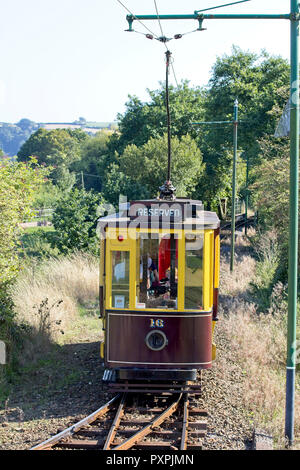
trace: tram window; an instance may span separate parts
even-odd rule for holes
[[[159,238],[141,238],[139,242],[140,251],[139,256],[140,261],[138,274],[140,283],[138,291],[137,306],[141,308],[150,308],[177,309],[178,257],[178,248],[177,241],[172,233],[171,234],[159,235]]]
[[[112,308],[129,308],[129,262],[130,256],[128,251],[112,251],[111,256],[112,254]]]
[[[203,309],[203,235],[186,235],[185,242],[185,309],[195,309],[199,310]]]

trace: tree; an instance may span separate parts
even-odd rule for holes
[[[150,98],[149,102],[144,103],[135,96],[129,96],[129,100],[126,104],[126,112],[118,115],[120,137],[116,149],[120,155],[127,145],[133,144],[139,147],[145,144],[151,137],[156,138],[160,137],[167,132],[167,124],[165,87],[162,82],[160,89],[152,91],[147,89]],[[194,88],[190,88],[186,80],[177,87],[170,86],[169,91],[170,110],[171,118],[172,135],[180,137],[189,133],[196,138],[196,131],[192,128],[191,123],[197,121],[202,120],[204,113],[204,102],[205,94],[204,90],[198,87]]]
[[[1,241],[0,248],[0,291],[2,286],[14,280],[19,269],[19,262],[17,250],[20,232],[20,224],[25,218],[29,218],[32,214],[32,202],[37,191],[44,180],[47,170],[36,166],[36,161],[32,160],[28,164],[22,163],[1,162],[0,167],[0,237]]]
[[[273,134],[275,130],[277,119],[274,109],[282,109],[286,101],[283,90],[289,84],[289,65],[283,58],[270,56],[264,51],[259,55],[249,52],[245,52],[237,47],[233,47],[232,54],[218,58],[212,70],[212,76],[209,82],[205,104],[205,121],[229,121],[233,119],[233,104],[237,97],[239,101],[239,148],[247,152],[252,166],[260,164],[260,149],[258,141],[265,135]],[[227,182],[231,175],[232,169],[232,160],[229,156],[232,149],[232,125],[213,125],[205,127],[199,144],[202,152],[208,176],[205,191],[207,200],[218,200],[219,196],[226,194],[230,197]]]
[[[82,144],[88,137],[86,133],[80,129],[73,130],[65,129],[56,129],[49,131],[43,128],[41,128],[29,137],[29,138],[23,145],[18,153],[18,161],[27,161],[31,156],[35,156],[39,163],[54,167],[49,177],[55,182],[63,186],[69,187],[71,183],[70,178],[70,167],[75,161],[80,159],[80,149]],[[75,180],[73,177],[73,185]]]
[[[116,164],[111,166],[107,174],[103,191],[106,198],[113,203],[117,203],[116,198],[119,193],[126,195],[129,199],[134,198],[155,197],[159,191],[159,187],[165,182],[167,175],[167,159],[168,151],[167,136],[166,135],[156,138],[150,138],[148,142],[140,147],[133,145],[127,146],[123,154],[118,157],[119,172]],[[180,138],[174,136],[171,140],[172,153],[171,178],[173,183],[177,190],[177,196],[190,196],[194,193],[198,180],[204,172],[204,166],[202,162],[202,156],[194,139],[191,136],[187,135]]]
[[[55,236],[51,236],[51,244],[53,248],[57,247],[61,253],[66,254],[75,250],[90,251],[97,253],[98,249],[98,239],[96,235],[97,218],[104,212],[104,200],[102,196],[91,191],[80,190],[76,188],[68,193],[64,193],[58,202],[53,217],[53,224],[56,231]]]
[[[71,166],[71,170],[77,173],[83,172],[85,190],[93,189],[100,192],[102,189],[103,182],[107,168],[111,162],[108,146],[109,137],[105,134],[100,132],[95,135],[97,136],[88,137],[82,144],[80,152],[80,159],[74,162]]]

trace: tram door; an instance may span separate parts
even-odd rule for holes
[[[151,238],[151,234],[142,234],[137,246],[138,250],[139,267],[137,265],[139,284],[137,291],[137,306],[140,308],[169,308],[177,309],[178,262],[178,243],[173,234],[156,234],[157,238]]]

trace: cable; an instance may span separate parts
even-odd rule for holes
[[[158,11],[156,0],[154,0],[154,4],[155,6],[156,12],[158,19],[159,24],[161,32],[161,35],[164,36],[161,23]]]
[[[149,32],[156,38],[158,38],[158,36],[154,33],[143,23],[124,5],[120,0],[117,0],[118,3],[135,19]]]
[[[157,6],[156,0],[154,0],[154,3],[156,11],[157,17],[161,32],[161,38],[157,38],[159,41],[164,43],[167,51],[169,51],[169,50],[166,44],[167,40],[172,40],[165,37],[167,36],[164,35],[160,19]]]
[[[162,37],[162,38],[166,38],[163,32],[163,31],[159,15],[157,4],[156,0],[154,0],[154,3],[157,16],[158,22],[159,24]],[[178,86],[178,84],[173,64],[174,60],[170,60],[170,63],[174,77],[177,88]],[[167,51],[170,52],[167,46],[166,42],[164,42],[165,46]]]
[[[173,73],[177,88],[178,88],[179,84],[178,86],[178,83],[175,72],[173,64],[174,60],[172,60],[171,63],[171,65]]]
[[[238,1],[226,4],[221,5],[200,10],[196,10],[195,13],[198,13],[215,9],[222,8],[224,7],[233,5],[250,1],[252,0],[241,0],[239,1]]]

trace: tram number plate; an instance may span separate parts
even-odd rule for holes
[[[165,326],[164,321],[165,320],[159,319],[150,319],[150,327],[153,328],[157,327],[158,328],[163,328]]]

